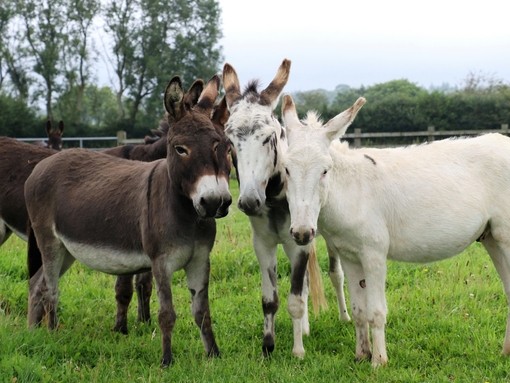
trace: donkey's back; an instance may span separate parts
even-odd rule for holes
[[[150,163],[128,161],[99,153],[95,153],[82,149],[69,149],[46,159],[37,166],[27,180],[25,188],[26,201],[34,229],[49,234],[54,232],[55,242],[63,245],[74,255],[78,255],[80,260],[89,266],[110,273],[128,273],[150,268],[150,261],[144,254],[142,229],[145,219],[149,216],[151,176],[165,160]],[[126,260],[124,265],[115,270],[111,268],[110,262],[105,262],[104,254],[116,255]]]
[[[22,142],[12,138],[4,137],[0,137],[0,176],[3,180],[0,183],[0,226],[2,221],[6,226],[3,238],[0,234],[0,244],[6,240],[12,231],[26,240],[26,227],[28,219],[23,192],[23,186],[25,181],[32,171],[35,166],[42,160],[58,152],[50,149]],[[0,228],[0,232],[4,231]]]
[[[488,134],[474,138],[442,140],[434,143],[404,148],[388,149],[361,149],[362,177],[367,186],[360,193],[368,217],[364,229],[372,231],[376,230],[384,237],[388,237],[389,248],[388,257],[392,259],[416,261],[431,261],[458,254],[471,243],[489,232],[499,239],[502,235],[500,228],[510,229],[510,138],[499,134]]]

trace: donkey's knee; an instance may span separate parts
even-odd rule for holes
[[[305,303],[302,297],[298,295],[292,294],[290,294],[288,298],[288,303],[287,308],[290,315],[293,319],[300,319],[304,316]]]

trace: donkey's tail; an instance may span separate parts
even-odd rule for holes
[[[308,264],[307,268],[309,277],[310,294],[313,308],[315,315],[318,315],[321,309],[326,310],[328,307],[327,301],[324,292],[324,288],[321,274],[320,269],[317,258],[315,240],[314,240],[311,247],[309,257]]]
[[[29,279],[36,274],[38,270],[42,267],[42,256],[39,248],[36,241],[35,234],[32,227],[30,223],[28,225],[28,246],[27,263],[28,267]]]

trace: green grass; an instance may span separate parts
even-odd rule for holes
[[[387,329],[388,366],[374,370],[369,363],[354,362],[354,324],[339,322],[333,290],[327,276],[328,262],[323,241],[318,242],[319,259],[330,309],[316,317],[310,312],[311,335],[304,340],[307,353],[303,361],[292,357],[292,325],[286,309],[286,297],[289,290],[289,264],[282,250],[278,252],[279,287],[281,302],[276,328],[276,350],[269,360],[260,356],[263,318],[260,303],[260,278],[257,260],[252,249],[248,219],[234,207],[227,217],[218,221],[218,235],[211,259],[212,275],[210,289],[211,310],[216,337],[222,354],[221,358],[210,360],[205,357],[198,330],[192,320],[184,272],[177,272],[173,279],[174,304],[178,317],[173,334],[174,365],[167,369],[160,369],[161,343],[157,319],[157,298],[152,296],[152,324],[137,324],[135,301],[130,309],[129,335],[125,336],[112,332],[115,310],[114,277],[92,271],[77,263],[60,281],[59,329],[51,333],[45,327],[28,331],[26,323],[27,286],[26,275],[26,244],[17,238],[12,238],[0,248],[0,382],[219,382],[496,382],[510,381],[510,359],[500,355],[506,325],[507,305],[500,281],[488,256],[479,244],[474,244],[458,257],[432,264],[418,265],[389,262],[387,292],[389,311]],[[238,191],[232,181],[234,195]]]

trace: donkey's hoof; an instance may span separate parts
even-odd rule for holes
[[[293,355],[294,356],[300,359],[304,359],[305,355],[305,351],[302,347],[301,349],[293,349],[292,353]]]
[[[117,324],[113,327],[113,331],[116,332],[120,333],[124,335],[126,335],[128,334],[128,330],[127,326],[123,325],[119,325]]]
[[[172,363],[173,365],[173,357],[174,356],[170,355],[166,357],[164,356],[161,361],[161,368],[168,368]]]
[[[266,335],[263,340],[262,352],[263,352],[264,357],[269,357],[272,353],[273,352],[275,347],[274,342],[274,338],[271,336],[270,335]]]
[[[222,355],[221,354],[217,345],[215,345],[211,348],[212,349],[208,351],[207,356],[210,358],[218,358]]]

